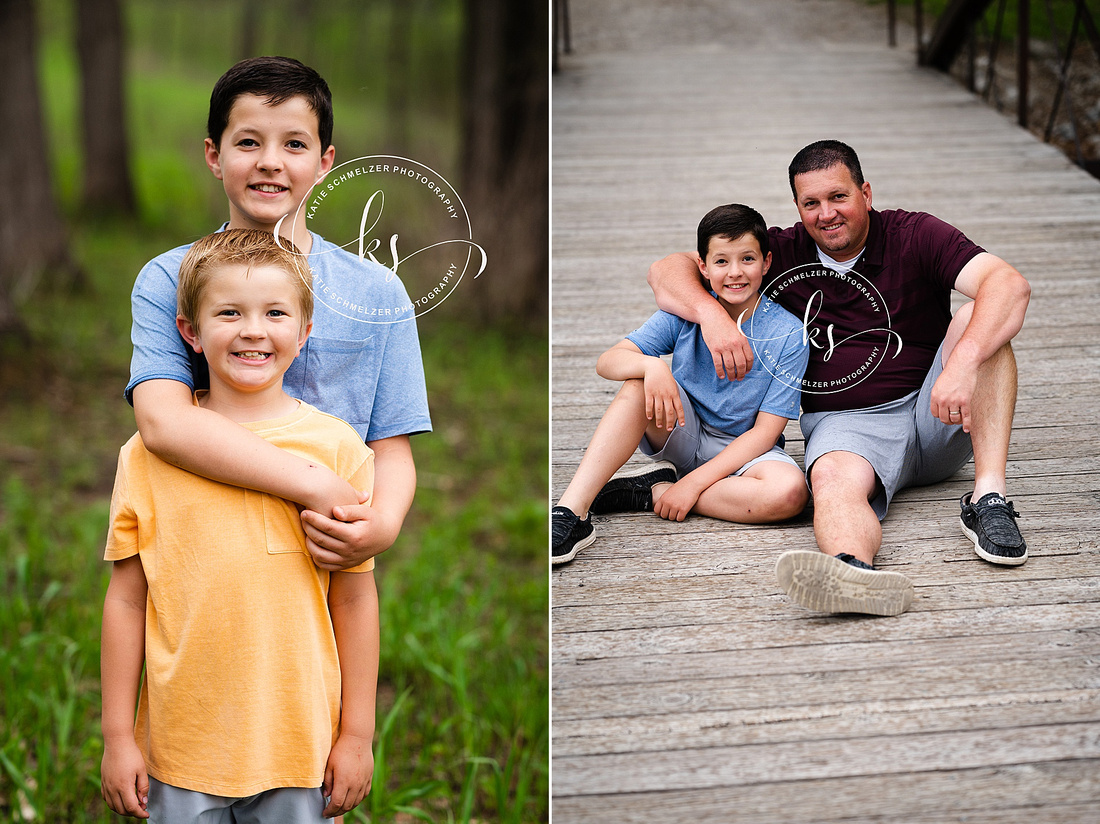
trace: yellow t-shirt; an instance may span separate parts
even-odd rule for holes
[[[149,586],[146,617],[146,671],[139,702],[135,735],[150,774],[172,786],[223,796],[246,797],[275,787],[319,787],[339,723],[341,687],[336,644],[327,605],[329,573],[316,567],[307,553],[297,508],[274,496],[218,483],[167,464],[148,452],[136,433],[120,451],[105,558],[111,562],[139,554]],[[374,454],[347,423],[302,403],[295,413],[283,418],[244,425],[281,448],[333,469],[361,492],[374,489]],[[366,572],[374,568],[372,560],[350,571]]]

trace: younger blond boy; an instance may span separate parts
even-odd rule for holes
[[[351,810],[370,788],[378,656],[378,609],[372,560],[344,572],[327,572],[312,563],[296,507],[274,496],[216,482],[164,462],[147,450],[136,433],[120,452],[105,559],[115,563],[104,606],[102,664],[104,753],[101,790],[112,811],[164,823],[237,819],[246,812],[256,820],[315,823]],[[221,414],[280,447],[338,474],[358,490],[373,490],[374,454],[348,424],[284,393],[281,380],[311,331],[312,295],[300,254],[286,241],[258,229],[228,229],[194,243],[180,269],[178,330],[210,365],[210,390],[195,394],[194,404]]]

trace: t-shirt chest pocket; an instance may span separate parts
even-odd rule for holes
[[[268,554],[307,553],[304,534],[301,524],[300,515],[296,507],[285,500],[269,495],[260,495],[254,492],[262,499],[263,516],[267,550]]]
[[[299,360],[303,361],[305,400],[326,412],[355,425],[369,422],[372,409],[384,345],[382,337],[376,334],[355,340],[309,338]]]

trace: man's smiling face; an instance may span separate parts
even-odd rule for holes
[[[847,261],[856,256],[865,246],[870,225],[871,193],[870,183],[864,182],[861,187],[855,183],[848,168],[841,163],[826,169],[799,174],[794,177],[795,202],[803,224],[820,249],[836,260]]]

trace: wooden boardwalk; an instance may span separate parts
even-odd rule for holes
[[[977,559],[958,525],[958,497],[971,488],[972,465],[944,484],[903,492],[892,506],[878,563],[911,576],[918,592],[911,611],[894,619],[821,615],[791,604],[775,582],[772,565],[784,549],[815,547],[809,515],[773,528],[740,526],[694,517],[679,525],[639,514],[595,518],[599,540],[552,574],[553,821],[557,824],[609,822],[1100,822],[1100,267],[1100,184],[945,77],[915,67],[910,49],[889,50],[881,10],[839,0],[655,4],[594,0],[572,4],[576,53],[565,57],[553,86],[553,398],[552,495],[559,496],[616,387],[594,375],[596,356],[642,322],[654,308],[646,268],[669,251],[691,249],[698,217],[720,202],[747,201],[775,225],[795,222],[785,167],[796,150],[822,136],[842,138],[858,150],[878,208],[900,207],[934,212],[1019,268],[1034,284],[1027,322],[1015,345],[1021,378],[1008,481],[1032,555],[1022,568],[998,568]],[[787,431],[792,453],[801,461],[802,438],[794,424]]]

